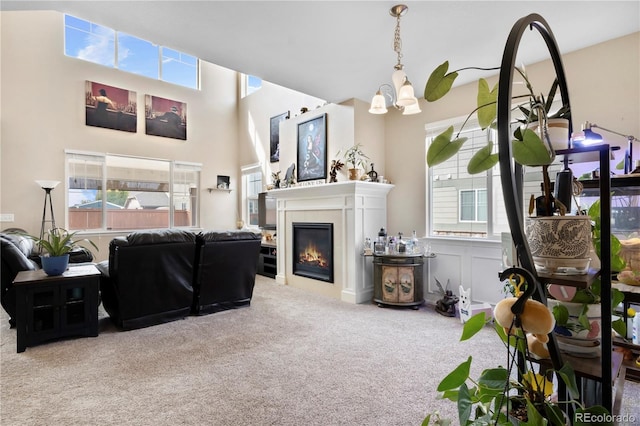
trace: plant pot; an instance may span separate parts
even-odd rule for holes
[[[349,169],[349,180],[358,180],[359,178],[359,174],[360,170],[356,168],[353,168]]]
[[[589,331],[580,324],[578,319],[584,307],[583,303],[560,301],[553,299],[547,299],[547,306],[551,309],[557,305],[564,305],[567,309],[569,313],[569,318],[566,325],[561,326],[556,324],[554,332],[562,341],[566,341],[570,339],[577,339],[586,341],[581,343],[577,342],[572,344],[587,348],[598,346],[592,342],[599,341],[601,334],[601,304],[597,303],[588,305],[587,313],[586,313],[590,327]],[[589,349],[585,349],[580,352],[591,352]],[[578,352],[577,348],[574,352]]]
[[[569,123],[568,119],[558,118],[547,119],[547,134],[552,147],[554,150],[565,149],[569,149]],[[526,126],[533,131],[538,133],[539,122],[535,121]]]
[[[527,238],[536,268],[541,272],[556,272],[560,269],[566,273],[582,274],[587,272],[590,263],[591,239],[591,219],[587,216],[550,216],[548,217],[536,217],[528,218],[526,222],[526,230]]]
[[[67,269],[69,261],[69,253],[61,256],[40,256],[41,260],[42,268],[48,276],[53,276],[62,275]]]

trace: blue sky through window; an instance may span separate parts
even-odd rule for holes
[[[151,42],[84,20],[65,14],[65,54],[69,56],[122,70],[155,79],[160,78],[164,81],[189,88],[198,89],[198,58],[173,49],[159,46]],[[116,39],[118,44],[116,63]]]

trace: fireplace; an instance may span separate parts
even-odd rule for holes
[[[334,283],[333,246],[333,223],[306,223],[292,222],[293,230],[293,247],[292,256],[293,274],[330,283]]]

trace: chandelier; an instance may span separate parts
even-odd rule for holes
[[[418,101],[414,94],[414,90],[404,71],[404,67],[401,61],[402,57],[402,43],[400,35],[400,25],[401,17],[407,12],[408,8],[406,5],[400,4],[392,7],[389,11],[390,15],[396,18],[396,24],[393,43],[393,49],[397,56],[397,63],[392,74],[392,79],[393,87],[388,84],[382,84],[379,88],[372,100],[369,112],[373,114],[383,114],[387,112],[387,101],[396,108],[402,111],[403,115],[417,114],[421,112]]]

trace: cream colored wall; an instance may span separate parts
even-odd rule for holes
[[[573,52],[562,55],[572,110],[574,130],[579,130],[582,122],[589,121],[622,133],[640,136],[640,32]],[[433,103],[420,102],[422,113],[411,116],[403,116],[396,111],[390,111],[385,117],[385,139],[386,175],[396,186],[388,198],[388,227],[391,232],[417,230],[419,235],[426,235],[425,181],[426,163],[425,124],[465,116],[476,107],[477,82],[454,88],[445,98]],[[536,64],[525,64],[527,72],[534,85],[546,95],[549,86],[554,76],[550,60]],[[451,58],[441,58],[441,62],[450,59],[450,70],[473,65],[492,65],[488,64],[468,64],[463,59]],[[626,139],[599,131],[611,145],[626,145]],[[640,159],[640,142],[634,145],[634,159]],[[416,87],[416,92],[419,97],[424,88]],[[491,85],[495,84],[497,78],[488,78]],[[560,50],[562,50],[562,40],[557,40]],[[501,58],[496,58],[496,66]],[[617,156],[619,161],[622,151]]]
[[[260,163],[262,167],[265,185],[271,181],[271,173],[281,170],[283,178],[286,170],[295,158],[296,145],[283,141],[280,146],[281,155],[279,162],[270,163],[270,118],[289,111],[292,120],[299,114],[302,107],[306,107],[311,111],[306,114],[311,114],[324,104],[324,100],[267,82],[263,81],[262,88],[240,100],[238,107],[238,144],[243,147],[239,155],[239,167]]]
[[[237,72],[203,62],[201,70],[202,91],[192,90],[65,56],[63,51],[64,31],[63,15],[56,12],[5,12],[1,13],[2,56],[1,181],[0,209],[3,214],[12,213],[16,220],[0,224],[1,228],[18,227],[36,234],[40,231],[44,193],[33,180],[38,179],[52,179],[65,182],[64,150],[68,149],[149,157],[202,163],[200,221],[204,229],[234,229],[238,191],[208,193],[205,188],[215,185],[217,174],[231,176],[231,187],[236,189],[238,185],[239,150],[237,130]],[[138,112],[137,133],[85,126],[84,89],[86,80],[98,82],[137,92]],[[187,141],[145,135],[144,98],[145,94],[182,101],[188,105]],[[63,225],[65,216],[65,192],[62,184],[52,192],[57,225]],[[99,260],[108,257],[108,243],[114,234],[90,237],[100,245]]]

